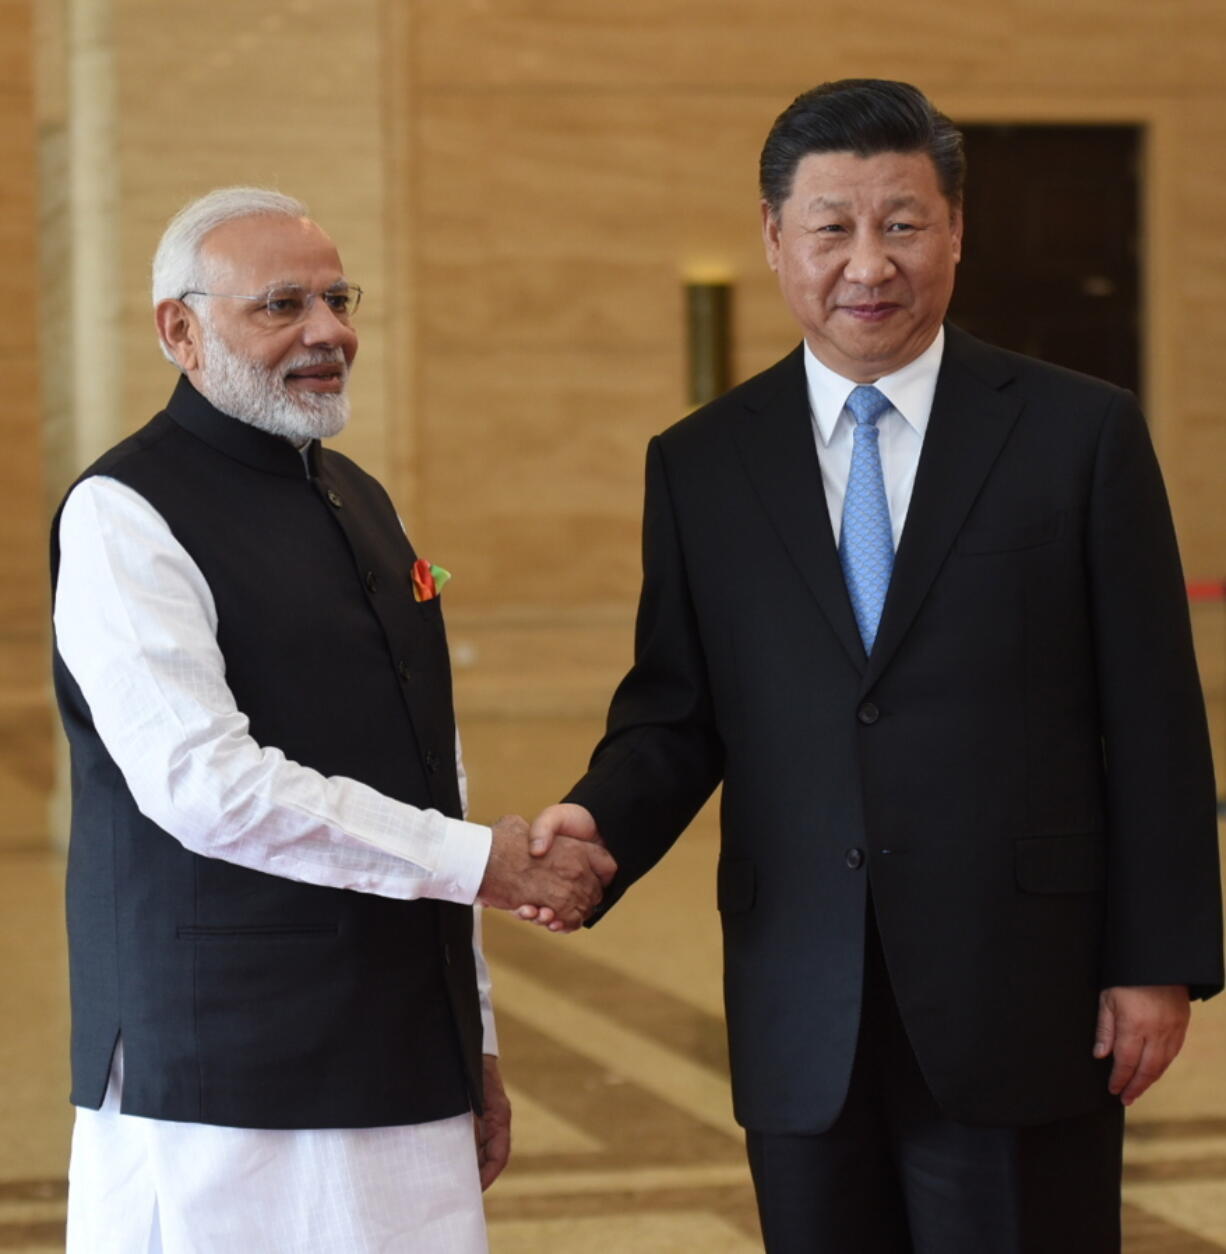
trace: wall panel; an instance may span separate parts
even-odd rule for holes
[[[0,228],[0,307],[6,311],[5,335],[0,338],[0,375],[5,381],[5,398],[0,410],[0,444],[6,452],[0,463],[0,497],[6,519],[0,531],[0,769],[0,851],[34,844],[45,838],[45,802],[51,776],[51,738],[46,684],[48,611],[38,356],[38,310],[39,306],[37,170],[32,9],[27,0],[1,0],[0,19],[0,167],[5,171]]]

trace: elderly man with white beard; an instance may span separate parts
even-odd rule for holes
[[[371,1250],[471,1254],[487,1249],[480,1193],[506,1164],[510,1134],[474,901],[507,909],[546,905],[575,927],[598,901],[615,865],[599,848],[569,841],[545,865],[529,857],[524,820],[511,815],[488,827],[469,822],[439,595],[447,573],[413,551],[385,491],[349,460],[319,444],[345,427],[360,289],[345,276],[336,248],[299,201],[260,189],[227,188],[190,204],[168,225],[153,262],[153,304],[162,351],[182,372],[167,408],[89,467],[67,495],[52,527],[56,691],[72,754],[73,812],[68,871],[74,1130],[69,1193],[69,1254],[368,1254]]]

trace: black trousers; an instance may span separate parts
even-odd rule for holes
[[[1119,1254],[1123,1107],[1113,1104],[1091,1114],[1035,1127],[974,1127],[944,1118],[928,1090],[906,1036],[888,979],[875,924],[870,922],[861,1031],[847,1102],[833,1128],[813,1137],[747,1132],[747,1145],[768,1254]]]

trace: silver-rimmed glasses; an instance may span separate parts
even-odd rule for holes
[[[352,284],[340,283],[318,292],[293,284],[275,286],[262,293],[252,295],[189,290],[180,293],[179,300],[192,296],[199,296],[256,302],[264,307],[261,311],[271,325],[289,326],[307,319],[316,298],[321,298],[339,321],[347,323],[354,315],[360,303],[363,288]]]

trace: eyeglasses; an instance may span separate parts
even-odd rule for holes
[[[260,294],[248,295],[188,290],[179,295],[180,300],[190,296],[199,296],[250,301],[264,307],[258,312],[274,326],[289,326],[305,320],[308,316],[316,298],[320,297],[338,320],[346,324],[356,312],[362,296],[362,288],[355,285],[338,285],[317,293],[297,285],[280,285]]]

